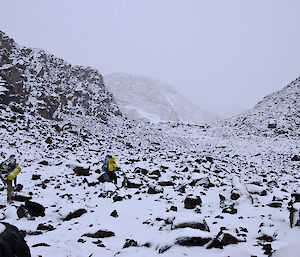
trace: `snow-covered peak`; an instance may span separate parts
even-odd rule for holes
[[[136,76],[123,73],[114,73],[104,77],[105,85],[113,94],[122,112],[132,119],[142,119],[153,122],[167,121],[191,123],[207,122],[215,118],[215,116],[209,114],[199,109],[197,106],[190,102],[177,92],[174,88],[159,81],[158,80],[142,76]]]

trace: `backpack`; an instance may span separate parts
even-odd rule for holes
[[[104,171],[108,171],[111,172],[116,170],[117,166],[116,161],[115,163],[116,159],[117,158],[110,156],[112,155],[107,155],[105,158],[103,168],[104,166]]]
[[[117,166],[116,161],[115,163],[116,158],[114,157],[110,158],[108,160],[108,171],[112,171],[111,172],[116,170]]]

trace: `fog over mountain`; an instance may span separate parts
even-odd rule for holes
[[[202,123],[217,119],[217,116],[211,113],[203,111],[195,104],[185,98],[169,85],[164,84],[154,79],[141,76],[136,76],[123,73],[114,73],[104,77],[105,84],[107,87],[113,94],[122,112],[132,119],[142,119],[154,122],[165,121],[192,123]]]

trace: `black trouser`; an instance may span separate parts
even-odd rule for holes
[[[113,180],[114,184],[117,184],[117,177],[115,172],[113,171],[108,171],[107,173],[111,180],[112,182]]]

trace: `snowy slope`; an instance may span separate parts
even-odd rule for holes
[[[196,105],[190,102],[178,93],[175,89],[156,80],[147,77],[137,76],[121,73],[116,73],[105,76],[105,84],[113,94],[123,113],[127,114],[127,116],[133,119],[145,119],[149,121],[167,121],[193,123],[206,122],[216,118],[216,117],[199,109]]]
[[[218,132],[230,135],[233,133],[248,135],[257,134],[264,136],[280,136],[284,137],[293,136],[300,137],[300,77],[299,77],[293,81],[282,89],[267,96],[252,109],[237,116],[226,120],[222,123],[223,129]]]

